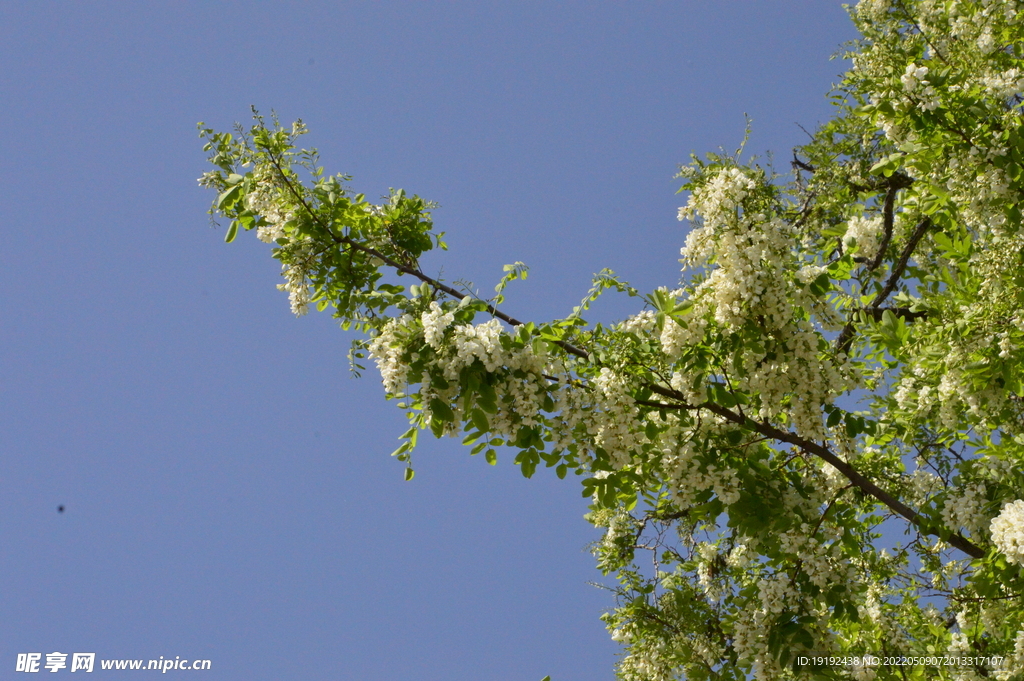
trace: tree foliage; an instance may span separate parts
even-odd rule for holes
[[[422,272],[419,256],[446,244],[432,224],[430,202],[397,190],[379,205],[347,189],[348,177],[324,175],[315,153],[296,147],[304,126],[257,122],[231,135],[200,126],[214,169],[200,180],[218,193],[211,212],[229,219],[228,242],[243,228],[272,244],[295,314],[330,307],[343,326],[363,333],[351,349],[355,366],[370,357],[380,370],[386,395],[408,414],[410,425],[394,455],[411,471],[418,432],[458,438],[493,463],[506,445],[527,478],[541,465],[578,478],[592,503],[589,520],[607,531],[595,552],[600,570],[618,577],[617,604],[604,619],[625,650],[617,670],[623,679],[790,677],[1009,677],[1024,671],[1024,251],[1021,209],[1024,167],[1022,3],[1011,0],[863,0],[850,12],[863,37],[847,53],[853,65],[833,94],[836,115],[794,154],[788,177],[732,154],[697,156],[679,172],[687,199],[678,216],[689,223],[680,283],[642,295],[607,271],[598,275],[582,304],[566,317],[541,323],[519,321],[500,310],[504,285],[528,274],[522,263],[507,266],[494,298],[484,300]],[[612,289],[644,301],[638,314],[612,326],[587,323],[589,303]],[[912,664],[812,665],[800,660],[812,654],[933,656]]]

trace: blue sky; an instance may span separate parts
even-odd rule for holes
[[[210,679],[539,680],[611,679],[617,649],[597,617],[612,604],[609,594],[587,584],[599,576],[585,547],[599,536],[586,522],[578,480],[559,481],[547,470],[525,481],[506,455],[493,469],[453,441],[428,441],[417,451],[415,481],[403,482],[403,466],[389,457],[405,421],[384,399],[374,370],[350,381],[345,356],[349,339],[326,313],[293,319],[267,247],[248,234],[228,246],[204,215],[211,197],[195,185],[206,166],[195,122],[223,129],[248,118],[249,105],[306,121],[328,171],[352,174],[352,187],[374,198],[397,186],[442,204],[434,219],[452,248],[425,263],[427,270],[490,290],[506,262],[525,261],[532,275],[512,288],[505,309],[523,320],[562,317],[586,293],[592,273],[609,266],[642,290],[676,283],[684,228],[677,220],[676,167],[695,152],[738,146],[747,113],[753,119],[752,154],[772,150],[785,170],[793,146],[830,113],[825,94],[844,66],[827,58],[855,33],[839,3],[745,1],[662,3],[0,2],[0,115],[3,121],[0,218],[5,254],[0,274],[0,679],[12,678],[17,652],[95,652],[98,659],[172,657],[211,659]],[[610,301],[595,313],[604,320],[626,315],[634,301]],[[95,671],[96,678],[148,674]]]

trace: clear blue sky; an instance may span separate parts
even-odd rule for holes
[[[506,309],[519,318],[542,320],[564,315],[587,290],[592,273],[609,266],[643,290],[676,283],[684,227],[676,221],[676,166],[695,152],[738,146],[747,112],[754,120],[750,152],[774,151],[783,170],[804,132],[830,115],[824,95],[844,65],[827,58],[855,33],[838,1],[744,1],[664,3],[0,2],[0,231],[3,237],[0,312],[0,679],[13,678],[17,652],[95,652],[98,658],[208,658],[214,669],[202,678],[222,680],[331,679],[447,681],[611,679],[616,650],[598,618],[611,596],[587,583],[600,577],[585,546],[599,536],[586,522],[578,480],[559,481],[547,470],[526,481],[506,456],[494,469],[452,441],[430,441],[417,452],[415,481],[404,483],[401,464],[388,457],[405,422],[383,398],[375,370],[350,381],[345,356],[349,339],[326,314],[293,319],[267,246],[247,234],[230,246],[207,223],[209,196],[195,185],[206,164],[194,126],[200,119],[221,130],[247,118],[250,104],[307,122],[328,171],[352,174],[352,187],[374,198],[397,186],[441,203],[435,222],[449,234],[450,252],[427,262],[428,270],[490,290],[505,263],[523,260],[532,276],[512,289]],[[611,301],[598,315],[628,314],[626,305]],[[95,671],[96,679],[152,673]]]

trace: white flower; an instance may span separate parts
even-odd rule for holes
[[[848,220],[846,233],[843,238],[844,248],[850,250],[855,244],[858,255],[870,260],[876,256],[879,248],[879,238],[882,227],[882,217],[867,219],[856,215]]]
[[[888,0],[861,0],[857,4],[856,9],[858,16],[865,17],[876,21],[882,18],[889,8],[889,4]]]
[[[944,522],[950,530],[957,531],[962,528],[968,531],[972,537],[977,537],[980,531],[985,525],[987,519],[983,513],[986,491],[982,484],[974,483],[965,487],[959,496],[951,495],[946,501],[941,514]],[[1024,513],[1024,502],[1022,502],[1022,513]]]
[[[656,316],[654,312],[647,310],[628,318],[621,323],[619,329],[624,332],[642,335],[650,333],[654,328],[656,321]]]
[[[268,224],[261,226],[257,228],[257,237],[268,244],[286,236],[283,226],[294,218],[294,213],[289,205],[283,200],[281,191],[283,184],[276,170],[268,165],[259,165],[254,169],[253,176],[256,184],[246,197],[247,207],[253,212],[261,216]]]
[[[1010,561],[1019,565],[1024,565],[1024,501],[1018,500],[1003,505],[1001,512],[991,521],[990,528],[993,541],[997,547]]]
[[[978,38],[976,43],[981,52],[985,54],[992,52],[995,48],[995,40],[990,30],[986,29]]]
[[[826,268],[821,266],[807,265],[798,270],[796,275],[798,280],[805,284],[809,284],[819,277],[822,273],[826,271]]]
[[[908,92],[913,92],[921,81],[927,76],[929,69],[923,66],[919,67],[912,63],[908,65],[904,74],[901,78],[904,88]]]
[[[288,292],[292,312],[297,316],[302,316],[308,313],[308,306],[312,299],[307,276],[307,267],[312,256],[311,249],[311,241],[307,238],[297,241],[293,240],[289,246],[292,256],[291,262],[282,264],[282,276],[286,281],[276,287],[280,290]]]
[[[445,313],[437,302],[431,302],[429,310],[421,315],[421,321],[423,325],[425,339],[428,345],[436,349],[439,349],[444,337],[445,330],[454,322],[454,313]]]

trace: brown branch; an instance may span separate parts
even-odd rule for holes
[[[838,491],[829,501],[825,509],[822,513],[815,526],[809,536],[809,537],[813,538],[824,522],[828,514],[831,510],[834,504],[847,489],[850,489],[851,485],[847,485]]]
[[[894,222],[894,210],[895,200],[897,193],[902,187],[904,182],[896,180],[902,175],[897,174],[893,175],[889,184],[883,204],[883,238],[876,256],[867,269],[869,273],[878,268],[883,260],[892,237]]]
[[[838,470],[854,485],[862,491],[876,499],[898,515],[902,516],[924,534],[938,536],[935,532],[922,529],[923,518],[918,513],[852,467],[823,445],[803,438],[795,434],[735,413],[726,408],[711,402],[707,402],[699,406],[733,423],[753,430],[774,440],[794,445],[828,463]],[[981,558],[986,554],[983,550],[959,534],[953,534],[945,541],[973,558]],[[684,396],[671,389],[655,386],[650,386],[653,392],[685,403]]]
[[[797,156],[794,150],[793,159],[790,166],[812,173],[816,172],[815,167],[807,163],[800,160]]]
[[[873,315],[895,289],[907,266],[910,258],[925,234],[932,224],[930,218],[925,217],[916,227],[895,265],[884,287],[875,297],[865,311]],[[854,323],[852,319],[844,326],[835,343],[835,350],[837,354],[848,352],[853,339],[854,329]]]
[[[765,423],[759,422],[713,403],[708,402],[693,408],[704,408],[736,424],[750,428],[766,437],[791,444],[819,457],[837,469],[854,485],[909,521],[922,532],[920,515],[840,459],[826,447]],[[362,245],[348,237],[335,234],[316,214],[294,187],[281,168],[277,159],[269,155],[283,180],[297,200],[314,220],[338,243],[380,259],[398,272],[408,274],[459,300],[471,297],[424,274],[420,270],[400,263],[373,248]],[[870,307],[877,308],[894,289],[918,243],[932,222],[926,217],[918,226],[904,250],[885,287],[876,297]],[[974,558],[984,557],[984,551],[958,534],[953,534],[946,542]],[[674,400],[683,405],[687,404],[683,396],[676,391],[652,384],[647,386],[655,393]],[[522,326],[522,322],[499,311],[488,302],[485,307],[491,315],[514,326]],[[553,342],[571,355],[589,359],[589,353],[563,341]]]
[[[886,311],[892,312],[896,316],[911,321],[928,317],[927,311],[914,311],[909,308],[903,307],[885,307],[883,308],[865,308],[864,311],[871,315],[874,321],[880,321]]]
[[[891,273],[886,285],[876,296],[869,307],[877,309],[895,289],[907,266],[910,258],[921,240],[932,224],[930,218],[925,217],[916,227]]]
[[[268,156],[291,193],[311,217],[337,244],[346,246],[381,260],[398,272],[410,275],[458,300],[472,297],[453,288],[425,274],[417,268],[401,263],[371,247],[365,246],[346,236],[336,234],[321,219],[294,186],[281,167],[278,159],[268,152]],[[523,322],[502,312],[491,304],[485,302],[486,308],[489,314],[513,326],[523,326]],[[589,353],[565,341],[552,341],[568,353],[585,359],[589,357]]]
[[[693,406],[676,404],[670,403],[658,402],[647,400],[634,400],[634,403],[643,406],[645,406],[657,409],[666,409],[678,411],[685,410],[692,410],[702,408],[699,406]]]

